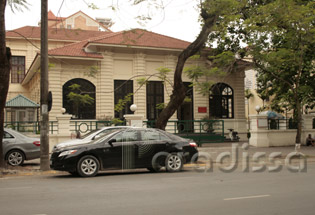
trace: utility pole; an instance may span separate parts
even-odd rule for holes
[[[41,143],[40,148],[41,153],[40,154],[40,168],[42,171],[46,171],[50,169],[49,162],[49,140],[48,136],[49,130],[49,123],[48,100],[48,88],[49,90],[48,83],[49,85],[48,78],[48,35],[47,37],[48,31],[48,14],[47,16],[48,10],[48,0],[41,0],[41,49],[40,56],[41,68],[40,72],[41,76],[40,83],[40,92],[41,114],[40,140]]]

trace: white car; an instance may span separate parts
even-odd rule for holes
[[[92,131],[82,136],[78,139],[73,139],[63,142],[60,143],[54,146],[53,151],[57,150],[58,149],[70,146],[79,145],[88,143],[105,135],[115,130],[126,129],[130,128],[134,128],[135,127],[125,126],[114,126],[112,127],[105,127],[98,129]]]

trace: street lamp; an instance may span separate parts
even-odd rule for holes
[[[255,108],[255,109],[257,112],[258,115],[261,110],[261,108],[258,104]]]
[[[134,112],[137,110],[137,105],[136,104],[132,104],[130,107],[130,109],[133,113]]]

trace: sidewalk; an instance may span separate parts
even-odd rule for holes
[[[249,144],[246,142],[236,142],[232,143],[206,143],[202,145],[203,146],[197,149],[201,152],[207,152],[214,155],[218,155],[219,153],[226,152],[231,152],[232,148],[233,143],[234,144],[238,145],[240,156],[243,151],[248,151],[249,155],[251,156],[257,152],[265,152],[267,156],[274,152],[281,152],[283,157],[287,155],[292,152],[295,152],[295,146],[275,147],[259,147],[249,146],[247,150],[245,150],[241,147],[245,144]],[[315,161],[315,147],[302,145],[299,151],[303,154],[307,156],[309,158],[313,158]]]
[[[198,151],[208,153],[214,161],[221,153],[226,152],[232,152],[232,145],[236,143],[239,158],[239,162],[241,161],[243,152],[247,151],[251,162],[251,160],[254,154],[259,152],[263,152],[266,154],[265,159],[267,161],[270,154],[274,152],[281,152],[281,158],[277,158],[284,160],[289,153],[295,152],[295,146],[283,147],[277,147],[259,148],[251,146],[244,150],[242,147],[247,142],[237,142],[235,143],[203,143],[202,147],[198,147]],[[66,172],[56,171],[52,170],[43,172],[40,171],[40,159],[33,159],[35,160],[25,161],[23,166],[14,167],[10,166],[4,172],[4,176],[17,176],[38,175],[60,175],[67,174]],[[315,162],[315,147],[309,146],[310,147],[305,146],[301,146],[300,152],[306,156],[308,162]],[[0,177],[1,179],[1,172]]]

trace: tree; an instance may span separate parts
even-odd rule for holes
[[[10,48],[6,47],[6,42],[5,35],[6,37],[5,24],[5,11],[7,3],[7,1],[5,0],[1,0],[0,3],[0,96],[0,151],[0,170],[5,167],[4,159],[3,154],[3,149],[2,144],[4,124],[4,110],[9,86],[10,68],[11,62],[10,64],[11,53]],[[21,10],[21,8],[28,6],[27,5],[26,0],[8,0],[8,4],[11,8],[12,9]]]
[[[301,143],[301,127],[302,107],[307,104],[310,107],[314,107],[315,97],[313,84],[315,80],[314,73],[314,57],[315,39],[314,34],[315,6],[315,2],[310,0],[260,0],[242,1],[244,6],[241,10],[238,17],[226,16],[218,19],[214,28],[209,37],[209,43],[217,42],[217,46],[213,52],[212,59],[225,53],[231,52],[238,55],[241,59],[247,56],[253,59],[254,68],[258,71],[258,82],[263,99],[272,96],[273,100],[271,107],[279,109],[290,108],[294,111],[295,120],[298,125],[296,139],[296,143]]]
[[[2,143],[3,136],[4,122],[4,110],[9,86],[10,66],[10,57],[11,53],[9,48],[6,47],[5,32],[5,12],[6,2],[5,0],[0,2],[0,96],[0,149],[0,169],[4,168],[5,164],[4,161]]]
[[[187,59],[192,56],[196,54],[204,48],[209,36],[216,28],[217,23],[221,20],[225,20],[236,19],[238,16],[238,14],[245,5],[243,4],[247,1],[229,0],[223,0],[219,1],[213,0],[206,0],[200,2],[200,14],[202,22],[202,28],[198,36],[195,41],[190,44],[179,56],[174,74],[174,86],[173,91],[170,97],[170,101],[167,105],[163,110],[159,116],[156,123],[156,127],[164,130],[169,119],[175,112],[183,102],[185,98],[185,89],[182,80],[182,76],[184,65]]]
[[[302,117],[302,107],[307,104],[312,107],[315,105],[315,98],[314,87],[315,79],[314,74],[315,70],[314,67],[315,55],[314,51],[315,45],[315,2],[304,0],[275,0],[263,5],[257,9],[258,15],[248,20],[247,27],[250,37],[248,41],[255,64],[258,71],[258,81],[267,96],[273,96],[272,107],[275,109],[284,109],[289,102],[291,108],[294,112],[294,119],[297,123],[297,128],[296,143],[301,143]]]
[[[73,106],[74,113],[77,118],[79,118],[79,106],[91,105],[94,101],[94,100],[88,93],[90,92],[84,92],[81,90],[81,86],[78,84],[72,84],[69,88],[71,91],[67,94],[67,98],[72,102]]]
[[[250,107],[249,102],[250,98],[254,96],[251,92],[250,89],[246,89],[245,92],[245,97],[247,100],[247,104],[248,108],[247,106],[248,112],[248,117],[247,115],[248,121],[248,129],[250,129],[249,113]]]

